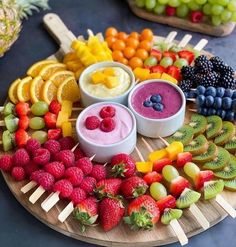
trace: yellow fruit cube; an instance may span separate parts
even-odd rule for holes
[[[67,112],[60,111],[57,118],[56,125],[57,128],[61,128],[63,123],[66,122],[68,122],[69,116]]]
[[[161,77],[161,73],[151,73],[148,78],[149,79],[160,79]]]
[[[63,122],[62,125],[62,133],[63,137],[70,136],[72,136],[72,123],[70,122]]]
[[[177,80],[173,77],[166,73],[162,73],[161,78],[161,79],[166,80],[175,84],[179,83],[178,82],[178,80]]]
[[[106,77],[103,73],[102,71],[97,71],[93,73],[92,73],[91,77],[92,81],[93,84],[104,83],[106,79]]]
[[[182,152],[183,152],[184,148],[183,144],[182,143],[182,142],[175,141],[173,142],[167,147],[166,146],[166,150],[168,154],[168,158],[172,160],[176,160],[177,159],[177,155]]]
[[[107,76],[105,79],[105,83],[106,87],[110,88],[111,89],[117,87],[119,85],[119,81],[117,77],[113,76]]]
[[[150,161],[153,162],[157,160],[159,160],[163,158],[166,158],[168,156],[168,152],[164,149],[160,149],[162,150],[158,150],[150,153],[148,158],[149,158]]]
[[[85,46],[85,43],[79,40],[76,40],[71,43],[71,47],[72,49],[77,50],[79,47],[84,46]]]
[[[98,53],[97,52],[96,57],[99,62],[106,61],[107,61],[107,56],[106,52],[102,51]]]
[[[75,53],[76,52],[70,52],[66,54],[65,55],[63,59],[63,63],[66,63],[73,60],[77,60],[78,59]]]
[[[73,61],[69,61],[65,63],[68,70],[72,71],[73,72],[77,71],[79,68],[83,67],[82,63],[78,60],[75,61],[74,59]]]
[[[105,75],[110,76],[115,76],[115,71],[112,67],[108,67],[104,69],[103,72]]]
[[[153,163],[149,161],[145,162],[136,162],[136,167],[137,171],[138,171],[142,173],[147,173],[152,171],[153,169]]]
[[[62,112],[66,112],[68,115],[70,117],[72,113],[72,108],[73,102],[68,100],[63,100],[61,104],[61,110]]]
[[[85,69],[84,65],[83,67],[79,68],[75,73],[75,76],[76,80],[79,80],[79,78],[82,73]]]
[[[146,80],[149,78],[150,73],[149,69],[147,69],[136,67],[138,68],[135,68],[133,72],[135,76],[135,78],[141,80],[141,81]]]

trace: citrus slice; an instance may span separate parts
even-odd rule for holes
[[[19,101],[24,102],[29,101],[30,99],[30,86],[32,79],[32,77],[30,76],[26,76],[28,77],[22,78],[17,87],[17,96]]]
[[[49,64],[45,66],[40,70],[39,74],[45,81],[49,79],[55,72],[64,70],[66,69],[66,65],[65,65],[61,63],[52,63],[54,64]]]
[[[39,72],[43,69],[42,68],[49,64],[54,64],[58,62],[55,60],[43,60],[38,62],[37,62],[32,65],[27,71],[27,75],[28,75],[34,78],[34,77],[38,76]]]
[[[76,82],[77,81],[73,78],[67,78],[58,88],[57,95],[57,99],[60,103],[64,100],[68,100],[74,102],[78,101],[80,98],[80,93],[78,85]]]
[[[56,87],[58,87],[63,81],[69,77],[73,77],[74,79],[74,73],[70,71],[58,71],[54,73],[49,79],[49,80],[53,82]]]
[[[42,90],[42,98],[48,105],[50,104],[52,100],[57,98],[57,88],[54,83],[50,80],[47,80],[44,84]]]
[[[17,78],[19,79],[17,79],[13,82],[12,82],[8,91],[8,95],[11,101],[15,104],[17,104],[18,100],[19,102],[17,95],[17,87],[21,80],[22,79]]]
[[[38,76],[34,78],[31,83],[30,88],[30,94],[31,102],[33,103],[37,102],[41,100],[41,96],[42,88],[44,84],[44,81],[41,76]]]

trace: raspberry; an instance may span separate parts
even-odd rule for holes
[[[60,151],[61,147],[60,143],[58,141],[54,140],[49,140],[45,142],[44,147],[45,148],[49,151],[51,155],[54,155]]]
[[[96,179],[97,182],[101,180],[106,178],[107,174],[107,172],[105,166],[97,164],[95,164],[94,166],[93,164],[92,172],[91,170],[90,176]]]
[[[75,160],[78,160],[84,157],[85,157],[85,156],[84,152],[79,148],[81,147],[77,147],[74,152],[75,158]]]
[[[204,16],[203,12],[199,11],[192,11],[190,15],[190,20],[194,23],[198,23],[202,21]]]
[[[21,148],[17,150],[13,156],[13,160],[14,166],[21,166],[19,167],[25,166],[29,163],[30,159],[29,155],[25,149],[23,148]]]
[[[25,171],[28,176],[31,176],[32,173],[38,170],[39,170],[39,165],[32,161],[31,161],[24,167],[25,169]]]
[[[81,188],[88,194],[93,194],[94,189],[96,185],[96,179],[92,177],[85,177],[82,182],[81,181],[80,188]]]
[[[106,118],[105,118],[101,121],[100,125],[100,129],[105,132],[110,132],[115,129],[116,124],[115,123],[115,122],[112,118],[108,117]]]
[[[70,196],[70,200],[72,201],[75,206],[79,203],[85,199],[86,199],[86,193],[83,189],[79,188],[75,188],[74,190],[73,188],[73,191]]]
[[[74,154],[71,150],[63,150],[61,151],[55,155],[55,160],[58,161],[63,162],[63,164],[64,164],[66,168],[73,166],[74,166],[75,159]]]
[[[61,197],[64,198],[68,198],[71,194],[73,191],[73,186],[70,181],[67,180],[67,179],[63,179],[58,181],[54,184],[53,189],[54,192],[59,192]]]
[[[51,190],[55,180],[53,176],[49,173],[47,172],[43,172],[38,178],[38,184],[42,186],[45,190]]]
[[[59,142],[61,146],[61,150],[68,150],[72,149],[75,145],[75,140],[71,137],[67,136],[69,137],[64,137],[59,140]]]
[[[166,6],[166,7],[165,11],[167,16],[174,16],[176,12],[176,8],[170,6]]]
[[[30,177],[30,180],[37,182],[38,182],[38,180],[42,173],[43,175],[44,171],[45,170],[38,170],[34,172],[33,172]]]
[[[84,176],[83,172],[80,168],[76,167],[72,167],[68,168],[65,172],[65,178],[69,180],[72,184],[73,186],[77,186],[81,184],[82,181]]]
[[[26,144],[26,150],[31,154],[32,154],[38,149],[42,146],[41,145],[39,141],[35,139],[32,138],[28,140]]]
[[[10,171],[12,166],[13,166],[13,159],[11,155],[6,154],[6,155],[1,156],[0,161],[0,169],[2,169],[4,171]]]
[[[23,167],[13,167],[12,172],[11,170],[11,175],[15,180],[20,181],[25,179],[26,175],[25,171]]]
[[[58,115],[58,114],[61,109],[61,104],[56,100],[52,100],[49,106],[49,110],[50,112],[55,114]]]
[[[44,165],[48,163],[50,159],[50,153],[47,149],[43,148],[38,148],[40,149],[37,149],[34,153],[33,161],[37,164],[42,165]]]
[[[77,161],[76,160],[75,166],[76,166],[82,170],[85,176],[90,174],[92,170],[93,166],[93,165],[89,158],[85,157],[83,158],[82,158]]]
[[[55,179],[59,179],[63,177],[65,172],[65,167],[62,162],[59,162],[56,161],[46,164],[44,168],[46,172],[50,173]]]
[[[116,109],[114,107],[110,106],[106,106],[102,108],[99,113],[100,117],[103,118],[111,117],[111,118],[115,116],[116,113]]]
[[[96,116],[90,116],[86,118],[85,123],[85,127],[90,130],[93,130],[98,128],[100,124],[100,121],[98,117]]]

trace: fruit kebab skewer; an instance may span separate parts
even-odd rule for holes
[[[161,220],[163,224],[169,224],[177,237],[182,246],[188,243],[188,239],[184,231],[178,221],[178,220],[182,215],[182,211],[174,208],[176,204],[176,202],[175,198],[171,195],[167,196],[167,192],[165,187],[163,184],[156,182],[157,183],[153,183],[157,190],[158,191],[154,194],[158,194],[158,197],[156,197],[157,201],[157,206],[158,204],[161,211],[162,209],[162,215]],[[135,147],[135,149],[138,155],[141,162],[145,162],[145,160],[137,147]],[[161,202],[164,206],[166,204],[168,206],[165,206],[160,207]],[[150,187],[150,193],[152,189],[152,184]]]

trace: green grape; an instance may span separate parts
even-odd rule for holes
[[[212,5],[217,3],[217,0],[208,0],[208,3]]]
[[[231,17],[230,21],[235,22],[236,22],[236,12],[233,12]]]
[[[227,5],[229,2],[229,0],[217,0],[216,3],[217,4],[224,6],[228,6]]]
[[[159,15],[164,13],[165,11],[165,7],[166,9],[165,5],[157,3],[153,11],[155,14]]]
[[[219,16],[212,16],[211,20],[213,25],[216,26],[222,25],[221,24],[221,20]]]
[[[166,5],[167,4],[169,0],[158,0],[156,1],[160,4]]]
[[[192,11],[196,11],[201,9],[201,5],[198,4],[194,2],[190,2],[189,1],[188,6]]]
[[[235,0],[231,0],[228,4],[227,6],[228,10],[232,12],[236,11],[236,1]]]
[[[145,5],[146,9],[151,10],[155,7],[156,3],[156,0],[146,0]]]
[[[156,200],[159,200],[164,197],[167,196],[167,192],[165,187],[160,183],[159,182],[155,182],[151,184],[150,189],[150,193],[152,197]]]
[[[143,8],[145,5],[145,0],[135,0],[135,5],[141,8]]]
[[[224,9],[220,16],[221,20],[225,23],[228,22],[231,18],[232,14],[233,13],[229,11],[225,9],[225,11]]]
[[[194,179],[196,175],[200,172],[200,170],[198,166],[191,162],[187,162],[184,166],[184,168],[183,168],[186,175]]]
[[[224,9],[224,7],[220,5],[212,5],[211,12],[212,15],[220,15],[221,13]]]
[[[186,4],[184,4],[180,5],[179,7],[177,7],[176,11],[176,15],[181,18],[183,18],[187,16],[189,12],[189,10]]]
[[[34,103],[31,107],[31,109],[32,113],[36,116],[42,116],[49,111],[48,106],[48,104],[42,101],[41,101]]]
[[[179,174],[176,168],[170,165],[166,165],[162,170],[162,174],[167,181],[170,182],[174,179],[179,176]]]
[[[196,3],[200,5],[204,5],[207,1],[208,0],[195,0]]]
[[[181,68],[184,66],[188,66],[188,61],[187,60],[183,58],[181,58],[177,59],[174,63],[174,66],[178,66],[176,67]]]
[[[40,130],[41,131],[37,131],[33,132],[32,137],[32,138],[37,140],[42,144],[46,142],[47,140],[47,132]]]
[[[173,63],[173,59],[170,57],[166,57],[162,58],[162,60],[160,61],[160,65],[166,68],[169,66],[171,66]]]
[[[192,0],[181,0],[182,3],[188,3]]]
[[[203,13],[206,15],[211,15],[211,5],[207,3],[207,5],[206,3],[203,7]]]
[[[158,62],[156,57],[152,56],[150,56],[144,61],[144,65],[147,66],[153,66],[157,65],[157,61]]]
[[[168,3],[169,6],[174,7],[178,7],[180,4],[180,0],[169,0]]]
[[[39,117],[34,117],[30,119],[29,123],[29,127],[34,130],[38,130],[44,128],[45,126],[45,122],[43,118]]]

